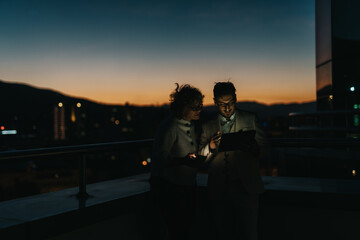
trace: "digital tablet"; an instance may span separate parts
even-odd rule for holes
[[[201,162],[204,162],[206,160],[207,156],[203,156],[203,155],[196,154],[196,158],[195,159]]]
[[[187,164],[185,165],[187,165],[194,168],[201,168],[203,165],[207,157],[205,156],[196,154],[196,158],[192,158],[188,159]]]
[[[250,145],[256,142],[255,139],[256,130],[250,130],[248,131],[241,131],[233,133],[222,134],[221,136],[220,143],[218,150],[220,152],[229,151],[244,150],[248,149]]]

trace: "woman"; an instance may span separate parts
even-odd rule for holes
[[[159,203],[168,228],[168,239],[188,239],[192,221],[196,208],[196,180],[197,166],[202,163],[196,156],[198,149],[198,145],[195,132],[195,127],[193,121],[199,120],[204,96],[198,89],[187,84],[180,86],[177,83],[177,88],[170,96],[171,105],[170,103],[171,116],[164,120],[160,125],[157,132],[153,146],[151,176],[151,180],[153,191]]]

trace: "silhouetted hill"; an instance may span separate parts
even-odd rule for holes
[[[87,128],[92,129],[95,123],[104,125],[105,113],[109,106],[105,106],[85,99],[72,97],[53,90],[36,88],[29,85],[16,83],[11,83],[0,81],[0,107],[1,111],[0,118],[0,124],[8,129],[16,129],[18,132],[17,140],[15,141],[24,146],[33,144],[37,146],[44,146],[52,144],[54,137],[54,110],[57,106],[59,102],[63,103],[65,111],[66,131],[73,133],[76,131],[74,124],[71,125],[71,121],[70,117],[72,112],[76,109],[76,103],[81,102],[81,108],[77,112],[77,123],[79,123],[76,127],[83,129]],[[66,143],[71,143],[75,141],[74,137]],[[81,109],[86,109],[86,112],[82,111]],[[84,121],[79,122],[83,117]],[[90,119],[92,121],[86,121]]]
[[[15,83],[11,83],[0,81],[0,125],[5,127],[5,129],[14,129],[18,131],[16,136],[0,136],[0,147],[9,145],[13,148],[38,147],[60,145],[80,144],[102,142],[117,141],[131,139],[141,139],[153,137],[157,125],[164,117],[168,112],[168,108],[146,107],[138,107],[127,105],[110,105],[97,103],[86,99],[71,97],[53,90],[41,89],[24,84]],[[60,121],[64,122],[63,124],[66,134],[65,140],[58,140],[55,137],[55,126],[59,126]],[[59,101],[63,103],[62,111],[64,115],[63,121],[59,118],[55,119],[55,109],[58,117],[60,115],[58,105]],[[82,103],[79,108],[76,103]]]
[[[314,102],[301,103],[301,104],[297,103],[285,104],[280,104],[266,105],[255,102],[241,102],[237,104],[239,108],[244,110],[256,112],[261,118],[275,117],[279,117],[288,116],[289,113],[294,112],[314,112],[316,109],[316,103]]]
[[[85,99],[72,97],[53,90],[36,88],[29,85],[16,83],[10,83],[0,80],[0,125],[4,126],[8,129],[16,129],[18,132],[17,138],[13,142],[20,146],[44,146],[64,144],[72,144],[117,141],[129,139],[137,139],[152,138],[158,125],[169,113],[169,105],[158,107],[150,106],[114,105],[101,104]],[[238,102],[237,107],[244,110],[257,113],[267,131],[277,130],[281,134],[288,130],[288,114],[292,112],[311,112],[315,111],[315,102],[299,104],[283,104],[267,105],[255,102]],[[54,141],[54,125],[55,121],[54,112],[59,102],[63,103],[65,111],[65,120],[66,141]],[[202,120],[206,120],[218,112],[216,106],[209,106],[204,108],[202,115]],[[81,102],[81,108],[77,108],[77,102]],[[6,138],[7,145],[9,140]]]
[[[71,97],[53,90],[36,88],[25,84],[13,83],[8,83],[0,80],[0,108],[8,113],[14,114],[22,111],[29,112],[29,111],[33,113],[39,111],[43,112],[46,109],[52,108],[59,102],[68,102],[75,103],[80,101],[84,104],[90,104],[93,108],[97,105],[105,105],[96,103],[85,99]],[[316,103],[314,102],[285,104],[279,104],[267,105],[255,102],[246,102],[238,102],[237,107],[244,110],[255,112],[262,119],[266,119],[272,117],[283,117],[288,116],[289,113],[294,112],[312,112],[316,110]],[[209,106],[203,109],[209,114],[215,113],[217,110],[215,106]],[[146,110],[147,107],[138,107],[140,109]],[[149,108],[155,108],[153,107],[148,107]]]
[[[285,104],[279,104],[267,105],[255,102],[250,102],[245,101],[245,102],[237,102],[237,108],[243,110],[257,113],[258,117],[262,120],[277,117],[288,117],[289,113],[296,112],[314,112],[316,109],[316,102],[299,103]],[[217,111],[217,106],[209,106],[205,107],[206,115],[214,115]]]
[[[10,111],[14,108],[19,109],[27,108],[29,107],[33,109],[38,108],[44,106],[53,106],[59,102],[75,102],[80,100],[85,103],[90,104],[94,103],[85,99],[71,97],[56,91],[48,89],[43,89],[24,84],[16,83],[8,83],[0,80],[0,106]]]

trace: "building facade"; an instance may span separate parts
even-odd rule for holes
[[[316,76],[317,98],[317,110],[349,110],[358,109],[360,104],[360,13],[360,1],[352,0],[316,0]]]

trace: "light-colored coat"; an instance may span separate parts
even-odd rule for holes
[[[209,144],[212,138],[219,130],[221,133],[221,127],[219,117],[218,117],[204,124],[199,148],[199,153],[208,156],[209,165],[208,174],[208,183],[209,191],[213,191],[220,190],[230,182],[238,181],[249,194],[258,194],[264,191],[264,187],[260,176],[259,161],[259,157],[253,154],[239,150],[235,151],[219,152],[216,150],[212,152],[209,151]],[[266,144],[266,140],[265,133],[261,130],[260,125],[255,114],[248,112],[236,110],[236,118],[230,132],[254,130],[256,131],[255,139],[261,150]]]
[[[186,156],[190,153],[196,153],[198,149],[197,143],[195,137],[195,130],[194,125],[190,121],[180,120],[173,117],[169,117],[163,121],[158,128],[153,145],[152,157],[151,174],[154,177],[158,177],[173,184],[185,186],[194,186],[196,183],[196,177],[197,169],[184,165],[177,165],[173,166],[172,163],[174,158],[181,158]]]

